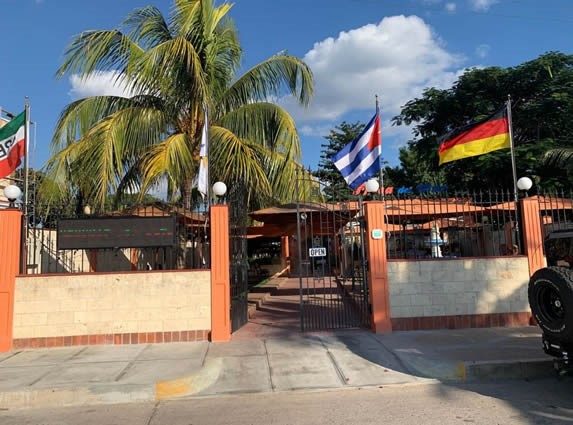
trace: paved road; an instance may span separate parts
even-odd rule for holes
[[[347,425],[372,424],[419,425],[477,425],[570,424],[573,420],[573,378],[569,377],[561,380],[552,379],[535,381],[511,381],[483,384],[450,385],[435,383],[423,383],[383,386],[365,389],[339,389],[327,391],[274,393],[211,397],[165,402],[61,408],[54,408],[0,411],[0,424],[5,425],[182,425],[244,425],[248,424],[275,425],[283,424],[310,425],[320,424]]]

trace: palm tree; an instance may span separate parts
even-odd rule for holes
[[[213,0],[176,0],[168,21],[156,7],[150,6],[133,11],[117,29],[87,31],[77,36],[67,48],[64,61],[57,73],[58,77],[75,73],[84,79],[100,71],[113,71],[118,83],[124,84],[134,95],[130,97],[98,96],[81,99],[69,104],[61,113],[52,142],[53,155],[45,166],[48,176],[62,188],[71,188],[85,200],[101,207],[111,194],[118,196],[136,190],[143,193],[163,179],[167,179],[170,198],[178,192],[186,206],[190,205],[193,182],[198,170],[201,135],[207,110],[209,125],[209,156],[211,181],[221,180],[233,185],[241,185],[248,190],[250,206],[258,206],[290,198],[295,172],[300,169],[300,142],[293,118],[283,109],[269,100],[290,94],[307,107],[313,92],[312,73],[304,62],[283,52],[277,54],[251,68],[237,78],[242,52],[235,27],[227,15],[232,6],[226,3],[216,7]]]

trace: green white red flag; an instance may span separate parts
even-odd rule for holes
[[[9,175],[21,164],[21,159],[25,154],[25,135],[26,113],[24,111],[7,123],[4,127],[0,128],[0,179]]]

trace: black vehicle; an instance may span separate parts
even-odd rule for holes
[[[556,368],[561,374],[570,369],[573,355],[573,229],[552,232],[547,237],[544,244],[548,267],[540,269],[534,273],[529,282],[528,293],[530,308],[543,333],[542,340],[543,348],[546,353],[556,358]]]

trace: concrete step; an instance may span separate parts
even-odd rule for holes
[[[271,295],[268,291],[263,293],[249,293],[247,299],[248,303],[256,304],[257,308],[261,306]]]

